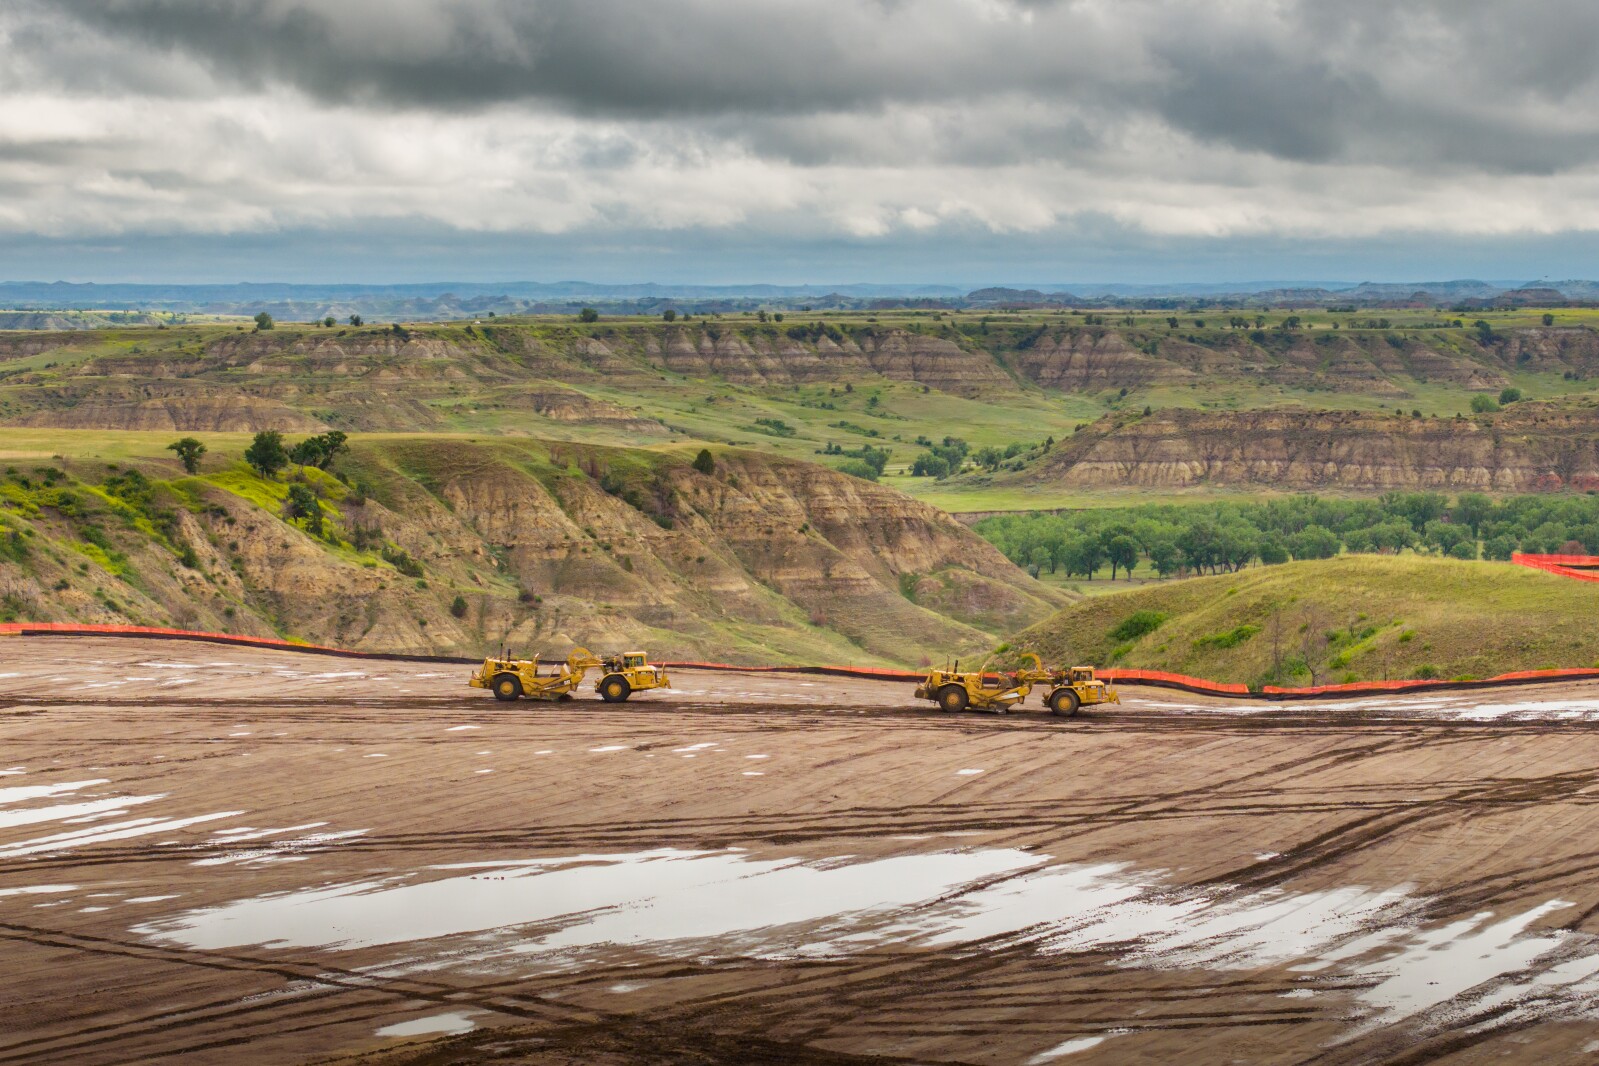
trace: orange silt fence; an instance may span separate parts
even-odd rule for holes
[[[1244,684],[1221,682],[1165,671],[1107,667],[1098,676],[1114,684],[1158,687],[1223,698],[1272,700],[1335,699],[1397,693],[1466,690],[1567,681],[1599,680],[1599,669],[1577,668],[1512,672],[1481,680],[1423,680],[1373,681],[1300,688],[1267,686],[1256,692]],[[383,661],[409,661],[471,665],[481,660],[463,657],[349,650],[276,638],[124,625],[25,622],[0,624],[0,636],[103,636],[192,641],[299,653]],[[689,669],[747,673],[783,673],[833,676],[892,682],[921,681],[925,673],[886,668],[825,665],[748,665],[693,661],[671,661],[660,664],[670,669]],[[1546,557],[1590,561],[1599,567],[1599,557]],[[1599,580],[1599,573],[1584,575],[1583,580]]]

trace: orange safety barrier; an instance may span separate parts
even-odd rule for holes
[[[1537,554],[1514,552],[1511,561],[1515,564],[1587,582],[1599,582],[1599,556],[1548,554]]]
[[[1164,687],[1206,695],[1277,701],[1316,698],[1349,698],[1398,692],[1459,690],[1576,680],[1599,680],[1599,669],[1575,668],[1512,672],[1481,680],[1426,680],[1372,681],[1301,688],[1267,687],[1254,693],[1244,684],[1220,682],[1162,671],[1109,667],[1098,672],[1101,677],[1116,684]],[[66,623],[0,623],[0,637],[47,635],[74,636],[114,636],[195,641],[339,657],[387,661],[410,661],[473,665],[481,660],[463,657],[356,651],[271,638],[139,626]],[[712,662],[678,661],[661,664],[670,669],[694,669],[750,673],[790,673],[837,676],[896,682],[919,681],[926,673],[869,667],[785,665],[773,666],[748,666]]]
[[[1221,683],[1179,674],[1161,671],[1115,668],[1109,668],[1098,672],[1101,677],[1114,683],[1146,685],[1173,688],[1205,694],[1240,697],[1249,697],[1253,695],[1246,685],[1234,683]]]
[[[866,679],[893,681],[920,681],[926,674],[882,668],[836,666],[744,666],[723,663],[688,661],[670,661],[659,664],[668,669],[695,669],[715,671],[750,673],[793,673],[855,677]]]

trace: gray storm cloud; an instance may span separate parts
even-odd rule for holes
[[[1084,222],[1178,237],[1552,233],[1599,228],[1599,112],[1590,106],[1599,76],[1599,7],[1569,0],[1417,0],[1401,6],[1362,0],[679,0],[0,0],[0,231],[71,235],[173,229],[219,233],[421,220],[467,232],[629,232],[736,227],[878,239],[948,228],[1038,234]]]
[[[172,0],[53,0],[35,15],[63,18],[62,31],[104,33],[140,55],[122,67],[137,67],[172,53],[189,58],[220,82],[248,88],[291,87],[329,105],[467,110],[509,103],[542,105],[583,114],[694,120],[713,115],[798,116],[1010,97],[1107,116],[1150,115],[1194,136],[1285,158],[1316,161],[1369,160],[1391,151],[1415,160],[1540,172],[1593,159],[1599,137],[1585,101],[1595,89],[1599,7],[1569,0],[1544,0],[1511,5],[1463,0],[1426,0],[1398,6],[1361,0],[1216,3],[1199,0],[910,0],[653,0]]]

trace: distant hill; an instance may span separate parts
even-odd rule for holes
[[[901,306],[959,307],[1018,306],[1178,306],[1191,302],[1235,305],[1386,306],[1494,300],[1509,292],[1537,293],[1556,306],[1568,301],[1599,302],[1599,281],[1571,280],[1536,285],[1468,279],[1430,282],[1362,283],[1287,281],[1232,283],[1014,285],[967,288],[947,285],[868,283],[818,285],[609,283],[577,281],[443,282],[393,285],[257,283],[211,285],[109,284],[17,281],[0,283],[0,309],[31,312],[90,311],[161,311],[198,314],[251,316],[263,310],[284,321],[310,321],[331,315],[341,321],[356,313],[372,321],[436,321],[510,314],[571,313],[590,303],[615,313],[652,314],[669,307],[701,313],[771,310],[868,309]]]
[[[1256,567],[1234,574],[1152,584],[1134,591],[1093,597],[1020,634],[1015,644],[1038,651],[1049,662],[1084,662],[1180,672],[1233,683],[1319,684],[1418,677],[1485,677],[1518,670],[1599,665],[1599,629],[1590,624],[1599,594],[1589,585],[1507,563],[1473,562],[1422,556],[1348,555],[1329,560]]]
[[[990,287],[967,293],[966,302],[970,304],[984,304],[1034,306],[1047,304],[1068,305],[1081,302],[1079,298],[1068,292],[1052,292],[1048,293],[1035,289],[1019,289],[1000,287]]]

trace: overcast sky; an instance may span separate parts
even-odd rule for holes
[[[955,283],[1295,279],[1398,280],[1599,276],[1599,5],[1589,0],[647,0],[0,0],[0,277],[14,279],[379,281],[465,279]]]

